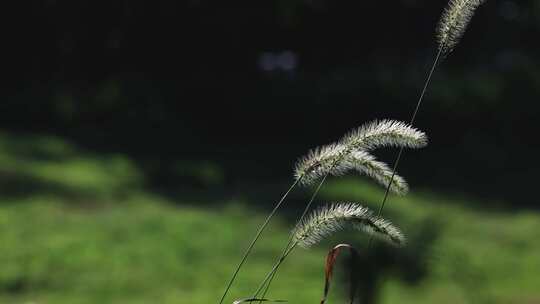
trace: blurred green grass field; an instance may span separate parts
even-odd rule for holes
[[[268,208],[252,208],[258,203],[246,195],[208,204],[157,194],[145,187],[145,178],[134,162],[122,155],[97,155],[77,148],[56,137],[0,135],[0,303],[217,303],[225,285],[245,246],[264,217],[261,211]],[[402,228],[411,240],[409,252],[422,247],[422,233],[431,230],[436,234],[424,262],[428,265],[426,274],[413,284],[389,272],[380,282],[382,303],[540,303],[540,243],[540,213],[531,211],[509,212],[495,208],[486,210],[475,199],[447,196],[414,189],[413,193],[403,198],[391,197],[384,215]],[[361,252],[366,250],[366,240],[346,231],[310,250],[298,249],[282,267],[269,296],[275,299],[286,299],[294,303],[314,303],[320,299],[323,285],[323,263],[328,248],[338,242],[353,242]],[[292,223],[282,216],[274,222],[241,273],[231,293],[231,299],[249,296],[287,240],[287,232]],[[349,178],[330,181],[324,188],[319,201],[360,201],[375,209],[383,194],[379,188],[361,179]],[[344,283],[335,281],[331,302],[338,302],[345,289]],[[281,193],[266,193],[273,198]]]

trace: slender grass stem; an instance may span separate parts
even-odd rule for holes
[[[274,207],[258,230],[256,234],[247,248],[241,260],[238,265],[234,271],[232,276],[228,283],[226,288],[218,304],[222,304],[226,297],[240,270],[246,261],[254,246],[269,223],[286,198],[289,194],[298,184],[302,178],[301,176],[296,179],[285,193]]]
[[[278,261],[267,275],[255,293],[253,298],[256,298],[268,280],[268,284],[266,287],[262,297],[264,297],[270,286],[280,265],[290,252],[297,244],[293,244],[294,235],[295,234],[291,233],[288,242],[284,248],[282,253]],[[332,170],[330,169],[323,177],[316,188],[311,197],[309,201],[304,209],[302,214],[295,224],[295,228],[291,231],[295,231],[307,214],[313,203],[322,186]],[[333,163],[331,167],[332,168],[340,161],[337,158]]]
[[[414,123],[425,95],[433,74],[441,56],[442,52],[442,48],[439,48],[436,56],[429,73],[427,77],[420,95],[413,113],[410,120],[410,126]],[[392,173],[390,180],[386,188],[383,199],[378,209],[377,216],[381,215],[388,197],[391,185],[393,181],[396,174],[397,168],[401,159],[403,152],[404,148],[401,147],[394,162]],[[373,240],[372,236],[369,241],[368,248],[371,247]]]
[[[277,268],[274,272],[273,270],[271,277],[270,277],[262,294],[263,297],[266,296],[267,293],[270,287],[272,281],[273,281],[276,274],[277,272]],[[261,304],[260,302],[259,304]]]
[[[272,279],[274,278],[277,271],[280,266],[284,261],[289,254],[291,253],[298,243],[295,243],[286,250],[285,249],[284,253],[274,265],[271,270],[267,273],[265,277],[255,292],[252,298],[256,298],[259,295],[263,288],[265,288],[264,292],[262,296],[263,297],[265,296],[270,286]]]

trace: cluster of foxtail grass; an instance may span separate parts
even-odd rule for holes
[[[276,204],[256,233],[235,270],[219,303],[223,302],[238,273],[264,230],[291,191],[298,185],[314,185],[318,180],[318,184],[291,234],[290,238],[281,255],[252,297],[239,302],[259,302],[266,301],[265,296],[279,267],[297,245],[307,248],[317,243],[323,238],[345,227],[351,227],[367,234],[373,238],[380,239],[399,247],[405,244],[405,238],[402,232],[388,221],[380,217],[389,193],[403,195],[407,193],[409,188],[404,178],[395,174],[404,148],[421,148],[427,144],[427,136],[422,132],[412,127],[434,71],[441,57],[445,57],[457,46],[476,10],[485,0],[450,0],[441,17],[437,29],[438,50],[410,120],[409,124],[391,120],[375,121],[361,126],[334,143],[313,149],[296,164],[293,183]],[[341,176],[351,171],[355,171],[372,179],[387,189],[377,214],[355,203],[338,203],[323,207],[306,217],[316,196],[328,176]],[[392,168],[386,164],[377,160],[370,152],[380,147],[396,147],[400,149]]]
[[[394,193],[405,194],[409,191],[407,184],[403,178],[399,177],[392,181],[388,178],[392,175],[391,169],[384,163],[378,161],[369,152],[375,149],[388,146],[397,147],[420,148],[427,145],[427,135],[404,123],[391,120],[383,120],[369,123],[354,130],[335,143],[313,149],[297,162],[294,174],[296,179],[305,185],[310,185],[327,175],[340,176],[352,170],[373,178],[379,183],[385,186],[390,185]]]
[[[293,188],[300,184],[306,186],[312,185],[320,179],[319,185],[316,190],[299,221],[303,219],[324,181],[329,175],[340,176],[352,170],[370,177],[383,186],[388,186],[394,193],[402,195],[406,194],[410,188],[402,177],[395,175],[388,165],[377,160],[369,153],[377,148],[390,147],[413,148],[420,148],[427,145],[427,138],[426,134],[402,122],[391,120],[380,120],[371,122],[352,130],[337,142],[310,150],[306,156],[300,158],[295,167],[294,174],[295,179],[288,191],[284,194],[258,230],[236,269],[221,300],[223,300],[252,249],[267,225]],[[292,243],[291,239],[284,249],[284,254]]]
[[[371,236],[388,239],[396,244],[404,245],[405,239],[399,230],[386,221],[376,216],[365,208],[360,206],[356,208],[351,204],[338,204],[314,213],[305,220],[307,214],[323,183],[329,175],[340,176],[352,170],[357,171],[369,177],[399,195],[405,195],[408,191],[408,186],[404,178],[396,175],[387,164],[376,160],[369,152],[381,147],[421,148],[426,146],[428,141],[426,134],[405,123],[391,120],[381,120],[365,124],[347,134],[337,142],[311,150],[297,162],[294,175],[297,181],[309,186],[318,180],[319,182],[297,223],[284,249],[280,258],[265,278],[252,298],[264,297],[278,269],[284,260],[298,244],[305,247],[346,226],[351,226],[357,228]]]

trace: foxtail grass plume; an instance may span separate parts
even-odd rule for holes
[[[371,151],[378,148],[389,147],[421,148],[427,145],[427,138],[426,134],[403,122],[384,119],[386,120],[376,120],[366,124],[348,133],[340,142],[351,150],[358,150]]]
[[[310,185],[328,173],[329,173],[335,176],[340,176],[347,172],[349,168],[338,161],[345,155],[346,146],[334,143],[329,145],[318,147],[309,151],[307,155],[299,159],[295,166],[294,175],[297,180],[300,180],[303,185]]]
[[[317,243],[326,237],[339,230],[349,227],[362,231],[367,234],[385,241],[390,244],[397,246],[403,246],[406,242],[405,237],[400,230],[388,221],[377,216],[370,210],[356,203],[336,203],[324,206],[314,212],[303,220],[293,232],[293,237],[294,243],[302,247],[307,248]]]
[[[378,161],[367,152],[377,148],[390,146],[395,147],[420,148],[427,144],[427,138],[426,134],[404,123],[391,120],[383,120],[381,121],[374,121],[358,128],[349,133],[336,143],[317,148],[312,150],[298,161],[295,168],[295,178],[301,180],[302,184],[309,185],[328,174],[336,176],[342,175],[351,170],[355,170],[372,178],[379,183],[385,186],[391,181],[390,191],[402,195],[408,192],[408,187],[404,179],[396,175],[392,180],[392,170],[385,164]]]
[[[390,191],[399,195],[405,195],[409,190],[408,184],[403,177],[393,173],[392,169],[386,164],[377,160],[370,154],[364,151],[354,151],[346,158],[345,162],[351,165],[347,165],[373,179],[386,188],[390,183]]]
[[[450,53],[459,42],[472,18],[477,7],[484,3],[486,0],[450,0],[448,5],[442,15],[437,30],[437,35],[440,52],[444,55]]]

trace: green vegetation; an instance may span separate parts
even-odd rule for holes
[[[212,208],[187,207],[194,202],[184,201],[178,202],[147,192],[142,185],[142,175],[127,158],[119,156],[99,156],[76,149],[57,138],[8,136],[0,137],[0,168],[2,191],[0,205],[0,303],[177,303],[187,301],[194,303],[211,303],[218,298],[224,283],[248,239],[263,218],[247,210],[247,202],[224,202]],[[283,291],[279,296],[306,300],[316,298],[320,290],[323,252],[319,249],[291,259],[291,266],[283,272],[283,281],[277,282],[276,287]],[[238,289],[233,289],[232,296],[241,297],[255,290],[257,281],[271,266],[271,258],[279,254],[281,242],[286,238],[288,225],[278,221],[268,233],[266,243],[255,251],[257,255],[248,264],[250,271],[240,276]],[[304,291],[288,288],[296,285],[303,285]]]
[[[251,206],[258,203],[241,198],[209,205],[196,205],[189,201],[177,201],[151,192],[144,187],[144,175],[128,158],[117,155],[95,155],[75,148],[59,139],[4,136],[0,140],[0,303],[212,303],[218,300],[230,273],[262,218]],[[385,277],[381,295],[382,303],[532,303],[540,300],[540,278],[537,273],[540,268],[540,214],[530,211],[513,212],[481,210],[473,198],[451,198],[415,189],[413,184],[413,192],[406,197],[390,197],[384,215],[399,225],[411,239],[411,249],[419,245],[414,236],[426,228],[419,225],[431,220],[438,233],[426,262],[429,266],[427,275],[415,284],[407,284],[392,274]],[[345,239],[337,236],[310,250],[297,250],[284,265],[272,287],[271,298],[286,299],[296,303],[314,303],[322,296],[324,258],[329,246]],[[282,248],[291,224],[282,218],[273,223],[241,273],[231,293],[232,297],[249,296]],[[338,200],[359,201],[374,209],[384,195],[377,186],[357,179],[330,180],[324,187],[320,201]],[[344,284],[336,280],[329,303],[334,303]],[[366,250],[365,238],[354,243],[360,251]],[[352,235],[350,230],[339,236]]]
[[[0,213],[1,247],[0,303],[178,303],[188,300],[192,303],[211,303],[217,298],[223,286],[223,282],[241,251],[237,244],[243,244],[251,234],[248,228],[255,227],[260,218],[252,216],[238,208],[231,207],[225,210],[208,210],[174,206],[160,198],[142,194],[134,194],[132,198],[113,204],[97,206],[74,206],[69,202],[50,197],[34,197],[19,201],[3,203]],[[319,250],[296,259],[283,274],[284,281],[277,282],[276,287],[283,291],[280,296],[305,300],[317,297],[321,280],[321,257],[325,254]],[[249,265],[250,271],[240,278],[240,289],[233,290],[233,294],[240,297],[252,291],[257,280],[268,269],[270,258],[278,254],[286,230],[280,229],[274,232]],[[288,287],[295,286],[311,287],[301,291]],[[249,222],[245,223],[245,218],[252,218]],[[304,277],[312,278],[305,282]]]

